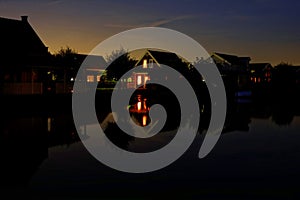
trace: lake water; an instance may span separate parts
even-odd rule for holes
[[[71,113],[61,111],[39,113],[39,112],[11,116],[7,115],[1,122],[1,180],[2,190],[13,196],[16,194],[31,198],[68,199],[89,199],[100,198],[139,199],[176,197],[180,199],[186,198],[197,199],[299,199],[300,159],[300,110],[297,98],[292,95],[280,98],[270,97],[262,97],[245,101],[245,99],[236,99],[234,103],[229,104],[225,127],[223,132],[216,146],[208,156],[202,159],[198,159],[198,153],[205,134],[198,133],[194,142],[184,155],[166,168],[153,172],[142,174],[132,174],[120,172],[103,165],[92,156],[83,145],[77,134]],[[160,147],[174,137],[176,130],[171,125],[158,137],[145,141],[124,137],[110,138],[121,147],[133,151],[150,151]],[[88,130],[99,125],[91,123],[84,126],[78,134],[87,134],[85,139],[89,139]],[[109,113],[108,111],[100,114],[100,121],[104,119]],[[109,131],[117,130],[113,128]]]

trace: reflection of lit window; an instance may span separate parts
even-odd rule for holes
[[[94,76],[92,75],[88,75],[87,78],[87,82],[94,82]]]
[[[146,126],[147,122],[147,116],[145,114],[142,119],[142,125],[145,126]]]
[[[140,74],[138,77],[137,75],[137,85],[140,85],[142,82],[142,78]]]
[[[141,110],[141,102],[138,102],[137,105],[138,112],[139,111]]]
[[[97,75],[97,82],[101,82],[100,81],[101,76],[99,75]]]
[[[147,110],[146,100],[148,99],[144,99],[143,108],[145,110]]]
[[[127,82],[130,82],[128,83],[132,82],[132,78],[131,77],[127,79]]]
[[[144,59],[143,62],[143,68],[147,68],[147,59]]]

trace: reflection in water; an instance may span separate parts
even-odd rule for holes
[[[286,91],[280,95],[280,93],[276,96],[275,97],[272,109],[272,121],[278,125],[281,126],[285,126],[291,124],[295,115],[299,115],[299,111],[297,103],[299,102],[293,93],[294,92],[290,92]]]
[[[168,89],[164,88],[161,90],[143,90],[137,90],[132,96],[130,100],[127,108],[133,122],[140,126],[147,126],[151,121],[149,114],[150,109],[152,105],[158,104],[162,105],[165,109],[168,114],[167,115],[166,123],[164,125],[161,131],[155,135],[149,138],[139,138],[131,136],[123,132],[116,124],[111,113],[111,110],[102,111],[100,107],[97,111],[99,114],[98,119],[106,135],[113,143],[121,148],[135,152],[149,152],[154,151],[161,148],[169,143],[175,136],[177,128],[180,122],[180,109],[178,101],[174,95]],[[97,101],[96,99],[96,109],[97,107],[97,102],[101,102],[101,98]],[[134,132],[134,127],[130,127],[133,128],[131,132]],[[156,120],[153,125],[157,124]],[[166,134],[166,132],[171,133],[173,134]],[[136,144],[143,144],[143,146],[138,145]],[[106,112],[106,116],[102,115]],[[122,118],[117,120],[123,120]]]
[[[1,177],[0,184],[9,187],[14,186],[21,187],[27,184],[33,174],[38,168],[41,163],[48,157],[48,148],[57,145],[69,145],[74,142],[79,141],[79,137],[77,136],[71,115],[66,115],[61,113],[52,116],[48,116],[43,113],[39,115],[34,115],[31,113],[24,113],[20,116],[9,113],[6,118],[2,118],[0,125],[0,137]]]
[[[48,116],[47,123],[47,131],[50,132],[51,132],[51,123],[52,119],[49,117]]]
[[[140,94],[139,94],[134,97],[133,105],[129,105],[129,109],[130,115],[131,116],[133,120],[137,125],[144,126],[148,125],[150,123],[149,112],[150,108],[148,105],[147,98]]]
[[[14,186],[26,186],[30,180],[34,173],[38,172],[42,163],[49,160],[48,154],[49,148],[56,146],[63,146],[67,149],[72,149],[74,143],[80,144],[78,134],[85,134],[88,139],[88,133],[86,129],[89,124],[83,125],[81,131],[77,133],[74,127],[72,113],[52,112],[39,114],[25,113],[20,116],[4,114],[6,118],[2,119],[0,125],[0,130],[1,170],[1,185]],[[225,127],[223,131],[224,136],[220,143],[221,144],[225,143],[227,136],[235,138],[238,135],[240,139],[231,143],[221,152],[230,151],[234,146],[239,145],[235,148],[243,149],[243,142],[249,142],[251,147],[256,149],[260,153],[254,156],[262,155],[257,165],[274,154],[268,151],[264,144],[272,138],[274,144],[280,144],[283,136],[279,137],[272,135],[277,126],[284,125],[291,125],[291,128],[286,127],[282,130],[292,130],[293,127],[299,127],[299,121],[294,121],[300,117],[299,98],[293,93],[287,93],[283,94],[279,92],[271,95],[270,94],[253,96],[250,101],[229,101]],[[151,138],[143,139],[135,138],[126,134],[117,127],[110,109],[102,103],[106,101],[105,96],[101,101],[101,109],[97,110],[99,122],[104,130],[107,137],[115,144],[121,148],[134,152],[148,152],[153,151],[162,147],[169,143],[176,134],[176,129],[180,121],[180,111],[177,104],[172,95],[163,93],[152,95],[145,93],[136,93],[129,102],[129,112],[141,126],[145,126],[150,123],[149,112],[152,105],[160,103],[165,107],[168,114],[167,122],[161,132]],[[248,151],[246,162],[241,154],[235,153],[237,161],[244,161],[247,163],[238,169],[231,174],[235,174],[240,169],[249,170],[246,166],[253,167],[251,154]],[[267,133],[267,139],[263,140],[260,138],[253,143],[253,135],[243,134],[245,132],[255,132],[258,127],[258,121],[267,124],[263,129],[256,137],[262,137]],[[197,160],[196,156],[185,162],[192,166],[198,162],[202,163],[197,166],[202,168],[205,163]],[[289,144],[298,142],[294,137],[288,137],[285,142]],[[204,104],[201,108],[203,112],[201,120],[207,120],[207,111],[203,110]],[[206,129],[205,123],[200,126],[199,134]],[[70,152],[76,161],[77,152]],[[293,161],[287,156],[283,162]],[[43,179],[45,185],[50,184],[47,179]],[[67,162],[68,159],[64,157],[60,162]],[[286,155],[293,155],[290,149]],[[183,168],[174,169],[177,173]],[[214,154],[207,159],[211,159],[215,158]],[[278,155],[283,156],[282,152],[277,153]],[[72,169],[63,169],[66,171],[72,171]],[[51,173],[60,173],[57,171],[52,171]],[[234,155],[230,155],[226,159],[230,158]],[[285,165],[273,165],[283,167]],[[273,123],[272,128],[269,123]],[[216,163],[220,165],[225,163]],[[230,134],[234,132],[238,134]],[[298,150],[293,146],[294,150]]]
[[[9,187],[10,186],[20,186],[26,185],[27,182],[33,174],[38,168],[42,161],[47,158],[48,153],[46,121],[41,117],[21,117],[17,118],[11,117],[7,114],[6,118],[2,118],[1,122],[0,131],[0,146],[1,168],[0,175],[1,173],[1,180],[0,178],[1,185]]]

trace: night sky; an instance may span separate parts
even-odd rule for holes
[[[197,0],[177,1],[158,0],[146,1],[136,0],[92,1],[72,0],[41,1],[35,0],[28,1],[16,0],[0,0],[0,17],[19,19],[21,15],[28,15],[30,23],[52,53],[67,45],[80,53],[89,53],[98,43],[111,36],[125,30],[146,26],[155,26],[169,28],[185,33],[199,42],[209,53],[216,52],[228,53],[243,56],[250,56],[253,62],[270,62],[274,65],[283,61],[300,66],[300,0],[233,0],[221,1],[217,0],[203,1]]]

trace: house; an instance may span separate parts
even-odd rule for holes
[[[186,64],[183,59],[179,57],[174,53],[169,52],[155,49],[145,49],[145,50],[137,60],[137,61],[134,67],[141,66],[144,70],[137,70],[133,72],[131,76],[126,78],[127,79],[122,80],[120,80],[127,84],[123,84],[128,88],[146,88],[147,81],[151,78],[149,73],[151,73],[151,71],[156,69],[162,67],[162,65],[166,65],[178,70],[179,72],[185,70],[187,65]],[[161,78],[167,80],[169,75],[165,74],[160,74],[160,77],[154,77],[157,78]]]
[[[72,92],[75,79],[76,77],[78,81],[82,82],[87,85],[90,83],[99,82],[101,76],[105,70],[106,62],[102,56],[73,53],[69,53],[69,54],[64,56],[56,55],[54,59],[54,73],[56,77],[55,83],[56,87],[55,86],[56,94]],[[80,67],[82,68],[81,73],[77,74]]]
[[[269,63],[250,63],[249,67],[250,69],[250,79],[253,84],[261,84],[270,83],[272,79],[272,74],[273,68],[271,64]]]
[[[238,57],[238,56],[221,53],[214,52],[211,56],[211,57],[219,68],[220,70],[221,68],[221,72],[231,71],[238,72],[244,72],[249,70],[249,67],[250,57]]]
[[[13,19],[9,19],[0,17],[0,25],[1,29],[0,34],[0,41],[1,45],[0,50],[0,83],[1,81],[0,90],[0,94],[40,94],[48,90],[46,89],[51,87],[52,79],[56,79],[52,75],[48,73],[51,65],[51,55],[48,50],[48,49],[42,41],[29,23],[27,16],[21,16],[21,20]]]
[[[90,55],[74,53],[74,54],[70,55],[70,57],[67,63],[61,62],[59,59],[56,64],[57,65],[62,67],[60,68],[67,68],[67,75],[66,80],[69,81],[74,81],[78,71],[81,66],[82,69],[82,74],[78,75],[79,81],[83,81],[87,83],[99,82],[100,80],[101,75],[104,73],[106,65],[107,65],[106,62],[102,56],[94,55]]]
[[[84,63],[84,66],[82,66],[85,70],[86,81],[89,83],[96,82],[100,82],[101,76],[105,73],[105,69],[104,69],[107,64],[105,60],[102,56],[92,55],[88,55],[89,57],[87,61],[87,62]],[[82,59],[87,57],[87,55],[79,54],[77,55]]]
[[[248,90],[249,88],[250,83],[249,72],[250,68],[249,67],[250,57],[241,57],[233,55],[214,52],[211,56],[211,57],[217,66],[220,72],[224,79],[225,84],[230,84],[230,86],[228,87],[234,88],[240,90]]]
[[[0,34],[0,40],[1,44],[0,51],[0,94],[7,95],[18,95],[41,94],[62,94],[71,93],[74,81],[79,68],[88,55],[75,53],[71,53],[64,57],[51,55],[48,49],[35,31],[29,23],[27,16],[21,16],[21,20],[15,19],[9,19],[0,17],[0,25],[1,29]],[[82,81],[89,82],[99,81],[106,63],[102,56],[89,55],[89,59],[85,64],[83,77],[81,77]]]

